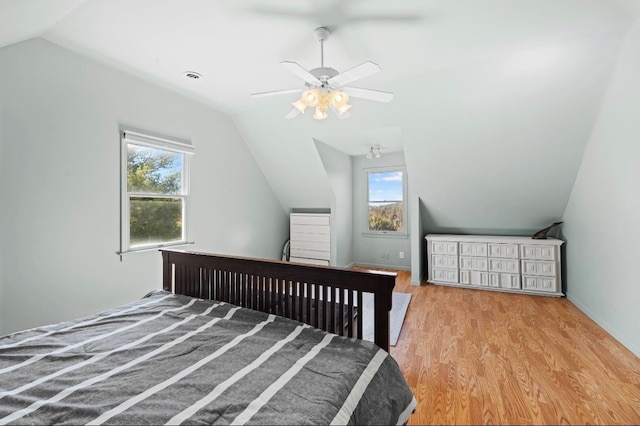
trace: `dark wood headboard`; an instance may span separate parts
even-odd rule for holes
[[[392,305],[392,294],[397,274],[389,272],[367,271],[292,263],[281,261],[174,250],[161,250],[163,258],[163,288],[174,293],[206,299],[213,299],[264,312],[276,314],[303,322],[315,327],[341,335],[362,339],[362,316],[357,309],[363,306],[363,293],[372,293],[374,302],[374,342],[383,349],[389,351],[389,315]]]

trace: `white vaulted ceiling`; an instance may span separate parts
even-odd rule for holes
[[[638,13],[638,0],[281,0],[0,0],[0,47],[38,37],[156,83],[230,114],[285,209],[300,207],[327,207],[332,193],[314,143],[315,139],[351,155],[365,155],[368,144],[379,144],[389,151],[404,150],[412,197],[421,197],[427,226],[436,229],[468,229],[501,230],[534,229],[562,216],[620,43]],[[378,63],[383,71],[352,85],[395,92],[395,99],[387,105],[352,98],[351,118],[339,120],[332,116],[321,122],[312,120],[309,114],[285,121],[295,94],[252,100],[250,93],[302,86],[302,82],[278,64],[283,60],[296,61],[307,69],[319,66],[320,50],[312,30],[320,26],[328,26],[333,32],[324,47],[325,64],[342,71],[368,60]],[[184,78],[183,71],[196,71],[204,77],[197,81]]]

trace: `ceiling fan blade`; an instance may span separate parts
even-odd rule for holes
[[[281,64],[287,69],[299,77],[306,82],[314,86],[319,86],[322,84],[318,78],[317,78],[307,70],[302,67],[302,66],[295,62],[287,61],[282,61]]]
[[[287,94],[294,93],[298,93],[302,92],[302,89],[282,89],[284,90],[279,90],[263,92],[254,93],[250,95],[253,98],[265,97],[275,95]]]
[[[365,99],[380,102],[389,102],[393,99],[394,95],[393,93],[383,91],[353,87],[341,87],[340,90],[346,93],[351,97]]]
[[[368,61],[354,67],[331,78],[327,80],[327,81],[331,87],[337,88],[356,80],[363,78],[381,71],[381,69],[379,65],[373,62]]]
[[[291,119],[296,117],[301,113],[298,109],[294,107],[285,117],[287,119]]]

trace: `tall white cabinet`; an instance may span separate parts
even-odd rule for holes
[[[446,285],[549,296],[563,296],[561,278],[561,245],[565,242],[553,238],[538,240],[527,237],[430,234],[425,237],[427,244],[428,283]]]
[[[290,261],[293,262],[328,266],[330,263],[330,241],[331,237],[330,214],[326,213],[290,213]]]

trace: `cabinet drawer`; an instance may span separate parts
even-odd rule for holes
[[[330,226],[330,216],[327,214],[290,214],[290,224],[295,225],[319,225]]]
[[[311,259],[320,259],[330,261],[330,251],[323,251],[302,249],[291,247],[290,253],[290,257],[304,258]]]
[[[523,274],[531,275],[556,276],[556,262],[542,261],[522,260],[522,268]]]
[[[520,272],[519,261],[515,259],[499,259],[489,258],[489,271],[496,272],[503,272],[517,274]]]
[[[295,257],[291,256],[290,258],[290,262],[292,262],[308,264],[316,265],[329,266],[329,260],[312,259]]]
[[[483,257],[481,256],[487,257],[487,243],[471,243],[461,242],[459,247],[461,256],[476,256]]]
[[[438,241],[433,241],[431,247],[432,248],[431,253],[433,254],[456,255],[458,254],[458,242]]]
[[[501,287],[505,288],[520,289],[521,287],[521,277],[520,275],[510,274],[501,274],[501,282],[500,280]]]
[[[540,245],[521,245],[521,259],[546,260],[554,260],[556,259],[554,246]]]
[[[458,267],[458,256],[432,255],[432,267],[436,268],[457,269]]]
[[[519,258],[519,248],[518,244],[488,243],[489,257],[511,258],[515,259]]]
[[[460,269],[467,270],[484,271],[488,271],[488,263],[487,258],[477,257],[464,257],[460,256]]]
[[[489,273],[489,286],[494,287],[513,289],[521,289],[521,277],[519,274],[499,273]]]
[[[458,283],[458,269],[442,269],[432,268],[432,272],[433,280],[436,281],[446,282],[453,283]]]
[[[533,290],[549,292],[557,292],[557,279],[554,277],[539,277],[523,276],[523,288],[527,290]]]
[[[323,241],[330,242],[330,226],[298,225],[290,225],[290,236],[291,240],[304,240]]]
[[[291,250],[306,250],[321,251],[330,252],[330,242],[315,241],[311,241],[291,240],[290,245]]]
[[[488,272],[478,271],[460,270],[459,275],[459,282],[462,284],[474,285],[483,286],[489,286],[489,281]]]

